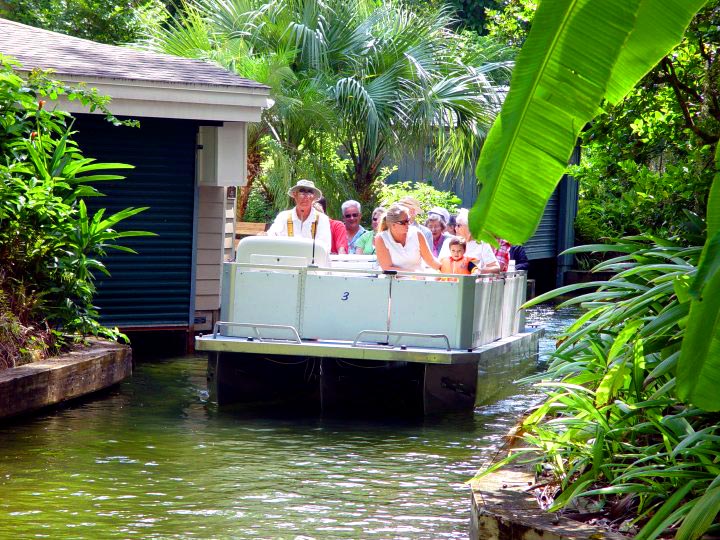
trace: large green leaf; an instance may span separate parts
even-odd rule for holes
[[[710,193],[707,210],[708,237],[702,253],[696,277],[691,288],[691,293],[695,298],[691,304],[689,317],[677,369],[677,390],[680,398],[691,401],[698,406],[707,410],[716,411],[720,410],[720,334],[720,144],[716,151],[716,174]]]
[[[471,228],[476,237],[488,238],[493,234],[517,244],[525,242],[534,232],[542,216],[545,205],[563,174],[581,129],[598,113],[603,99],[615,102],[622,98],[653,66],[679,42],[694,13],[705,4],[707,0],[555,0],[542,2],[537,10],[531,31],[518,58],[510,90],[498,119],[488,135],[477,168],[479,194],[471,215]]]

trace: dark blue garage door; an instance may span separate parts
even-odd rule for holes
[[[156,237],[124,238],[121,243],[136,250],[137,255],[111,250],[104,261],[112,277],[97,276],[98,292],[96,299],[103,324],[125,327],[148,326],[188,325],[190,320],[192,285],[195,148],[197,123],[183,120],[142,119],[140,128],[116,127],[95,115],[79,115],[75,125],[77,141],[85,156],[104,162],[120,162],[134,165],[136,169],[120,172],[128,177],[123,181],[99,182],[94,185],[107,196],[100,198],[90,198],[85,202],[94,210],[103,207],[110,213],[129,207],[150,206],[148,210],[120,225],[118,229],[146,230],[156,233]]]

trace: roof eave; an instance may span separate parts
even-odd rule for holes
[[[269,107],[269,88],[261,86],[254,87],[160,82],[92,77],[83,77],[59,73],[53,75],[64,82],[73,84],[84,83],[90,88],[96,88],[99,94],[109,96],[113,99],[108,107],[115,116],[143,117],[155,117],[198,120],[255,122],[260,121],[262,110]],[[89,113],[88,108],[76,101],[63,100],[63,108],[72,113]]]

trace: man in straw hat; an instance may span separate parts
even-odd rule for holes
[[[329,254],[331,247],[331,234],[329,217],[313,208],[313,203],[322,196],[322,192],[309,180],[302,179],[289,189],[288,194],[295,202],[295,208],[280,212],[267,232],[267,236],[276,236],[299,237],[311,239],[315,239],[318,245],[323,245]]]

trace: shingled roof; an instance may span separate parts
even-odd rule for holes
[[[154,82],[175,85],[193,85],[223,87],[267,89],[265,85],[238,76],[220,67],[201,61],[152,52],[140,51],[126,47],[103,44],[32,27],[0,18],[0,53],[14,57],[23,64],[23,69],[29,70],[34,68],[53,69],[59,76],[66,75],[76,78],[106,79]]]

